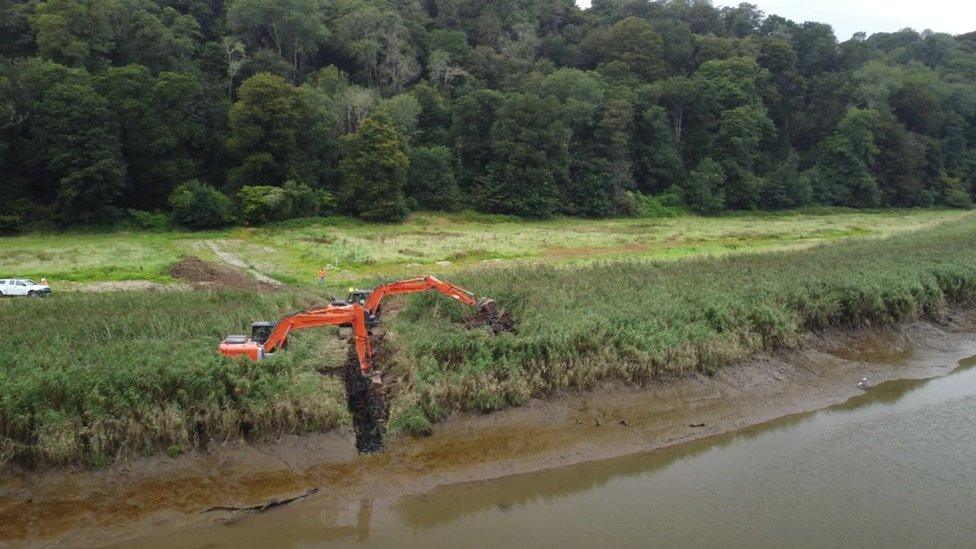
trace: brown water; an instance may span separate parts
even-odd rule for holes
[[[284,507],[231,524],[144,542],[139,546],[236,547],[396,546],[403,547],[586,547],[601,546],[736,547],[838,547],[976,547],[976,367],[976,358],[965,361],[955,373],[935,380],[887,382],[843,404],[817,412],[791,416],[742,431],[633,456],[481,482],[442,487],[424,495],[337,505],[319,502]]]

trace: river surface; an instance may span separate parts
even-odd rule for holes
[[[976,358],[963,361],[952,375],[927,381],[888,381],[843,404],[816,412],[791,416],[741,431],[642,454],[482,482],[445,486],[423,495],[334,506],[293,504],[229,524],[138,543],[142,546],[233,547],[521,547],[786,547],[976,547]]]

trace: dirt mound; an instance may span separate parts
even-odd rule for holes
[[[228,289],[262,292],[275,291],[276,287],[270,284],[256,280],[247,274],[235,268],[213,264],[193,256],[185,256],[170,269],[170,274],[174,277],[190,284],[196,289],[209,289],[213,290]]]

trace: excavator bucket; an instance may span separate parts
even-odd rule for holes
[[[486,297],[484,297],[479,299],[476,305],[478,311],[487,317],[492,320],[497,320],[500,315],[499,309],[495,301]]]
[[[496,334],[507,331],[503,321],[501,311],[495,301],[489,298],[480,298],[476,305],[479,315],[484,321],[487,326]]]

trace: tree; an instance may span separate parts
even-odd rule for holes
[[[709,158],[704,158],[693,171],[692,170],[683,186],[684,199],[689,208],[700,213],[713,214],[720,212],[725,207],[725,196],[724,192],[725,180],[725,175],[721,165]]]
[[[762,181],[762,187],[760,193],[760,206],[765,209],[774,210],[794,208],[809,204],[812,199],[812,191],[809,174],[799,172],[798,167],[798,158],[793,154],[768,174]]]
[[[661,37],[646,20],[635,17],[628,17],[611,27],[598,29],[590,33],[581,45],[584,61],[587,68],[595,69],[600,65],[615,61],[622,62],[633,75],[646,82],[661,78],[666,75],[666,68]]]
[[[35,158],[46,165],[44,170],[57,180],[57,204],[61,220],[66,223],[89,223],[110,219],[116,212],[115,201],[124,189],[126,172],[116,131],[110,117],[108,101],[95,91],[87,74],[79,71],[64,73],[64,79],[55,83],[43,92],[35,104],[31,128],[34,135],[31,145]]]
[[[413,134],[416,128],[421,110],[421,105],[414,95],[410,94],[401,94],[380,101],[375,107],[374,112],[378,115],[383,116],[391,120],[398,128],[403,133],[408,136]]]
[[[580,134],[586,131],[594,122],[601,105],[604,101],[605,87],[598,74],[588,71],[583,71],[576,69],[562,68],[548,75],[538,85],[540,95],[556,98],[561,103],[565,124],[576,134]]]
[[[533,95],[509,94],[504,99],[491,130],[491,159],[488,166],[488,177],[483,187],[484,204],[490,211],[529,217],[547,217],[559,211],[560,186],[567,180],[568,162],[568,132],[562,122],[558,103],[552,98],[544,99]]]
[[[635,121],[635,130],[631,146],[631,154],[634,161],[634,175],[638,188],[644,193],[658,193],[679,182],[684,176],[684,168],[670,127],[665,109],[659,106],[653,105],[638,111]]]
[[[368,221],[400,221],[407,215],[407,208],[403,191],[409,166],[405,138],[390,120],[383,117],[370,117],[363,122],[356,133],[348,135],[344,140],[345,156],[339,165],[343,177],[342,202],[351,213]]]
[[[329,33],[323,18],[327,6],[323,0],[233,0],[227,7],[227,18],[229,27],[241,36],[249,47],[253,49],[267,48],[276,52],[279,57],[289,62],[296,74],[303,74],[305,57],[315,53],[328,37]]]
[[[763,108],[752,106],[743,106],[723,112],[716,135],[713,140],[711,151],[719,157],[726,177],[725,199],[727,205],[733,208],[750,208],[757,205],[761,183],[755,174],[762,164],[762,147],[771,140],[774,129]]]
[[[366,80],[372,85],[389,89],[395,93],[402,91],[406,85],[415,80],[420,74],[420,68],[416,60],[415,49],[406,26],[395,11],[381,10],[373,6],[363,6],[340,18],[337,23],[337,35],[344,48],[361,66]]]
[[[713,113],[750,105],[760,105],[762,101],[762,90],[769,77],[769,73],[761,68],[755,59],[743,57],[733,57],[728,59],[707,61],[695,73],[696,84],[701,86],[701,105]]]
[[[768,108],[770,117],[778,128],[782,129],[780,135],[783,145],[788,148],[791,142],[794,113],[802,110],[806,82],[796,69],[797,55],[788,41],[781,39],[766,39],[761,42],[758,64],[770,73],[770,84],[765,93],[764,101]]]
[[[48,58],[71,67],[93,67],[112,51],[114,44],[114,35],[111,23],[111,17],[118,6],[115,0],[46,0],[37,5],[34,12],[29,18],[30,23],[35,32],[39,53]]]
[[[798,57],[797,65],[801,74],[808,77],[813,75],[831,71],[838,65],[838,46],[836,38],[831,27],[827,24],[812,22],[805,22],[793,31],[793,37],[792,41]]]
[[[414,147],[410,149],[409,157],[410,161],[408,178],[405,188],[407,196],[416,201],[418,206],[425,209],[444,210],[451,211],[457,209],[463,200],[458,186],[454,168],[454,157],[449,148],[442,146]]]
[[[228,197],[210,186],[195,180],[191,180],[177,187],[170,196],[168,201],[172,211],[171,218],[173,223],[187,228],[200,230],[217,228],[228,225],[234,221],[231,211],[231,203]]]
[[[726,7],[721,10],[722,15],[729,33],[739,38],[743,38],[754,33],[759,29],[764,17],[764,13],[758,9],[757,5],[744,2],[735,7]]]
[[[926,173],[929,157],[931,140],[920,135],[908,132],[905,127],[891,115],[881,115],[873,128],[874,140],[877,147],[877,154],[872,158],[871,170],[877,181],[882,194],[882,203],[887,206],[896,206],[903,207],[932,205],[939,194],[929,187],[935,187],[940,178],[942,167],[935,167],[935,173],[930,176]]]
[[[303,163],[303,153],[306,143],[305,124],[308,109],[299,91],[278,76],[262,73],[247,79],[238,90],[238,101],[231,107],[229,115],[229,136],[226,147],[241,162],[228,173],[228,182],[236,188],[249,184],[268,183],[279,185],[288,179],[306,180],[308,164]]]
[[[95,83],[99,91],[109,101],[111,117],[119,130],[122,151],[128,167],[126,191],[121,202],[127,207],[150,211],[162,205],[178,183],[192,179],[196,176],[194,163],[189,150],[202,139],[204,130],[195,116],[200,104],[194,104],[193,99],[199,92],[199,84],[190,74],[165,72],[154,78],[146,67],[135,65],[128,66],[108,69]]]
[[[440,91],[425,82],[421,82],[410,91],[420,105],[420,110],[417,121],[417,135],[415,139],[418,144],[425,145],[449,145],[448,133],[451,122],[451,115],[450,104]]]
[[[146,66],[154,73],[165,70],[173,71],[186,68],[196,50],[200,37],[200,28],[198,22],[191,16],[181,14],[171,7],[161,8],[157,3],[150,0],[116,0],[118,3],[112,16],[112,25],[115,47],[112,53],[112,60],[115,65],[138,64]]]
[[[814,175],[813,185],[815,197],[821,202],[827,204],[860,207],[877,207],[881,202],[881,192],[876,180],[870,171],[870,167],[879,150],[875,143],[874,132],[881,116],[875,110],[850,109],[838,125],[835,134],[826,140],[822,146]]]
[[[840,44],[829,25],[766,15],[752,2],[718,7],[710,0],[594,0],[586,11],[565,0],[0,0],[0,195],[0,226],[6,230],[35,221],[89,222],[107,218],[117,209],[164,210],[175,187],[198,178],[236,195],[243,186],[283,189],[286,182],[339,196],[343,187],[344,135],[357,134],[370,116],[392,123],[412,164],[402,194],[408,207],[451,208],[436,198],[457,187],[467,203],[479,209],[540,216],[562,213],[598,216],[619,213],[663,193],[671,197],[693,179],[699,208],[788,208],[809,202],[868,207],[966,203],[962,196],[976,191],[976,35],[907,30],[858,35]],[[512,103],[525,100],[540,112]],[[265,189],[265,199],[283,191]],[[387,209],[397,217],[397,199]]]
[[[504,94],[491,90],[478,90],[460,97],[455,104],[453,109],[451,134],[455,149],[461,164],[460,180],[463,188],[470,192],[476,185],[476,181],[486,174],[491,156],[492,138],[491,131],[504,98]]]

